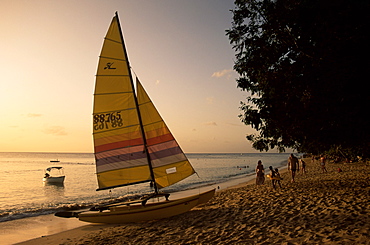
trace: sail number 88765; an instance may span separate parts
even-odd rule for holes
[[[113,128],[122,127],[123,125],[123,123],[121,115],[121,111],[115,111],[117,112],[108,113],[94,114],[93,117],[94,118],[93,123],[94,130],[115,129]]]

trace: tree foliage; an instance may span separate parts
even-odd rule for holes
[[[368,28],[369,18],[369,0],[354,0],[350,1],[338,0],[235,0],[232,27],[226,32],[236,54],[234,68],[239,75],[237,82],[238,87],[251,93],[246,102],[242,102],[240,119],[247,125],[251,125],[259,134],[248,135],[247,139],[253,143],[253,147],[262,151],[277,147],[281,152],[287,147],[303,152],[317,153],[336,148],[348,149],[355,154],[370,154],[369,133],[369,92],[368,88],[369,48]]]

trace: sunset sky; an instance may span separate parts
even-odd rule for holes
[[[242,124],[238,118],[240,102],[246,98],[247,94],[236,87],[236,74],[232,69],[235,57],[224,30],[231,28],[233,0],[121,0],[117,1],[77,0],[50,1],[46,0],[1,0],[0,5],[0,41],[1,45],[0,68],[1,73],[0,86],[0,152],[93,152],[92,133],[92,108],[95,77],[98,59],[105,34],[115,12],[118,11],[131,65],[151,98],[185,153],[205,153],[254,152],[245,136],[254,132],[251,128]]]

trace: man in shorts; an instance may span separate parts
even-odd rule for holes
[[[296,171],[299,171],[299,163],[298,158],[296,158],[292,153],[288,159],[288,170],[291,171],[292,181],[293,182],[295,182],[295,177]]]

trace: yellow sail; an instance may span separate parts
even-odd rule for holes
[[[160,188],[166,187],[186,178],[195,173],[193,168],[185,155],[171,133],[147,94],[137,78],[137,95],[139,106],[139,110],[141,114],[147,145],[154,173],[156,185]]]
[[[189,162],[172,135],[140,83],[137,84],[138,95],[136,96],[124,42],[121,32],[117,14],[112,21],[105,37],[98,65],[94,97],[93,122],[93,133],[97,175],[99,190],[150,181],[156,182],[156,187],[161,188],[171,185],[195,173]]]
[[[120,31],[120,26],[116,15],[111,23],[105,38],[99,60],[96,79],[94,98],[93,121],[93,133],[97,175],[99,189],[103,189],[143,182],[151,180],[147,159],[144,148],[135,100],[135,94],[126,53]]]

